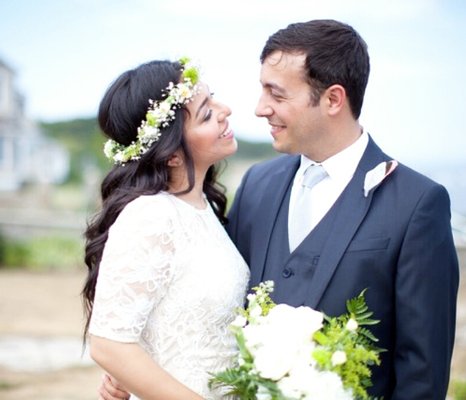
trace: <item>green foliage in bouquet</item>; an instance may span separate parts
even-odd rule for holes
[[[324,316],[326,323],[322,329],[314,334],[313,339],[320,345],[313,353],[314,358],[322,369],[336,372],[341,377],[345,387],[351,388],[356,398],[369,399],[366,389],[371,386],[371,371],[369,366],[380,365],[379,352],[384,351],[373,344],[379,341],[368,329],[362,326],[375,325],[381,321],[371,319],[373,314],[367,306],[364,295],[366,290],[363,290],[357,297],[347,300],[346,304],[348,313],[341,316],[332,318]],[[343,357],[338,360],[338,355],[344,355]]]
[[[306,329],[305,340],[311,344],[312,352],[308,358],[313,367],[305,366],[300,370],[314,375],[312,379],[303,378],[299,372],[301,382],[292,377],[293,371],[283,372],[277,377],[272,377],[264,372],[257,359],[259,355],[257,349],[268,340],[269,333],[273,337],[272,327],[264,322],[271,310],[277,306],[271,299],[269,294],[273,291],[273,282],[267,281],[252,289],[255,293],[248,295],[248,307],[244,310],[239,310],[237,320],[230,326],[236,338],[239,353],[236,365],[224,371],[214,374],[210,382],[210,387],[225,387],[229,394],[237,396],[240,400],[254,400],[258,398],[273,400],[314,399],[312,392],[315,385],[315,391],[321,393],[321,397],[330,400],[334,398],[369,399],[366,389],[371,386],[371,366],[380,364],[379,354],[382,350],[374,346],[378,339],[365,327],[380,322],[371,318],[373,313],[369,310],[364,298],[365,290],[356,297],[347,301],[347,313],[338,317],[328,317],[307,307],[296,308],[280,305],[294,311],[312,312],[319,315],[322,322]],[[284,310],[280,312],[278,322],[285,324],[293,323],[287,316]],[[340,393],[322,394],[326,390],[322,387],[341,386]],[[323,383],[331,373],[333,381],[329,384]],[[282,337],[282,341],[292,341],[297,338]],[[262,324],[261,330],[254,332],[255,328]],[[286,396],[281,389],[288,391]],[[302,359],[301,354],[296,360]],[[312,384],[305,383],[312,380]],[[300,313],[298,320],[302,319]],[[314,316],[309,321],[313,322]]]
[[[275,305],[269,295],[273,288],[273,284],[269,281],[251,289],[256,293],[248,296],[248,308],[237,310],[238,316],[236,320],[230,327],[235,335],[239,353],[239,358],[241,364],[234,368],[228,369],[215,375],[210,382],[210,387],[223,386],[227,386],[230,390],[228,394],[239,396],[241,400],[256,400],[258,389],[263,387],[273,394],[272,399],[280,399],[280,392],[275,381],[269,380],[264,381],[263,378],[254,372],[254,358],[246,344],[245,336],[242,333],[242,326],[247,322],[255,322],[258,318],[266,316]]]

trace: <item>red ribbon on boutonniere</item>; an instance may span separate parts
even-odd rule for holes
[[[395,160],[392,160],[387,162],[383,162],[379,164],[373,169],[367,172],[365,177],[364,186],[364,196],[367,197],[370,191],[376,187],[389,175],[395,170],[399,163]]]

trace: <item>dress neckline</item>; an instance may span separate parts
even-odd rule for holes
[[[205,200],[205,207],[203,208],[198,208],[184,200],[173,194],[166,191],[161,192],[173,199],[184,206],[196,212],[201,214],[209,212],[210,208],[210,205],[206,197],[204,193],[203,196]]]

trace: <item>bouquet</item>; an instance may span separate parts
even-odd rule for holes
[[[380,365],[379,353],[383,351],[375,346],[377,340],[365,326],[376,324],[380,321],[370,319],[373,313],[369,311],[364,298],[365,290],[355,298],[348,300],[346,304],[348,313],[338,317],[329,317],[308,307],[303,306],[295,308],[284,304],[275,304],[270,297],[273,287],[273,281],[266,281],[253,289],[253,293],[248,295],[248,307],[240,311],[231,328],[235,335],[239,351],[234,367],[213,375],[210,381],[210,387],[224,387],[230,395],[238,396],[241,400],[299,400],[369,399],[366,389],[371,386],[371,376],[370,365]]]

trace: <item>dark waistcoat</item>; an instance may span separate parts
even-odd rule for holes
[[[320,254],[327,240],[331,239],[329,235],[336,213],[334,206],[330,210],[294,251],[290,255],[288,235],[288,216],[291,185],[280,207],[272,232],[268,248],[262,281],[271,280],[275,281],[275,288],[271,298],[277,303],[286,303],[293,306],[303,305],[309,293],[309,286],[315,272],[318,267]]]

